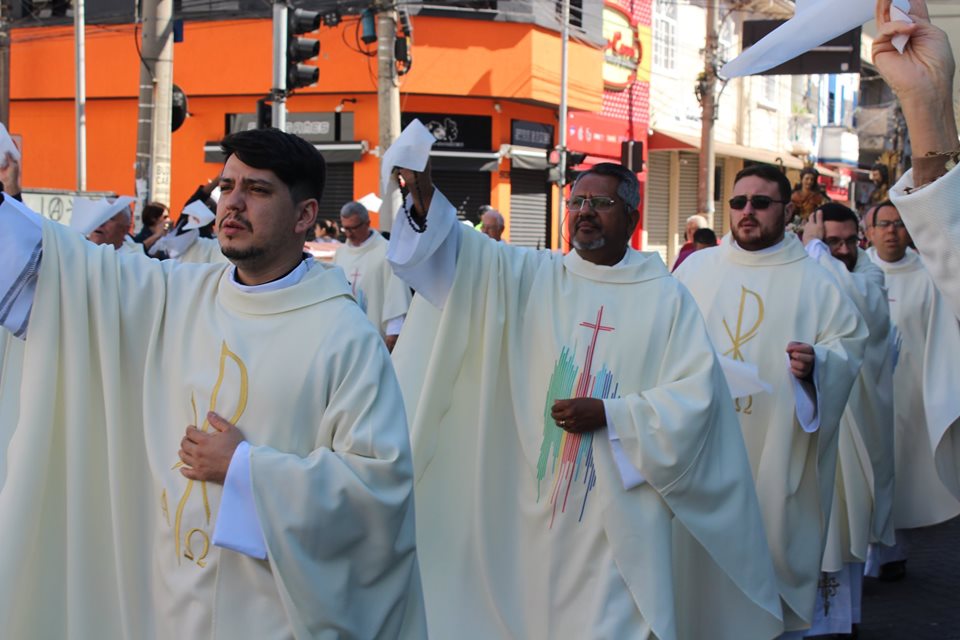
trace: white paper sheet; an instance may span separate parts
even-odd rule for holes
[[[21,156],[20,152],[6,128],[1,122],[0,125],[0,165],[4,165],[6,160],[6,156],[9,152],[17,162],[21,162]]]
[[[191,202],[183,209],[182,213],[188,215],[189,221],[183,228],[184,231],[198,229],[207,225],[215,219],[215,215],[202,201],[196,200]]]
[[[751,363],[735,360],[717,353],[718,360],[731,392],[731,397],[736,399],[763,392],[771,393],[773,389],[771,385],[760,379],[757,366]]]
[[[381,194],[385,203],[400,203],[397,192],[399,188],[396,180],[391,179],[393,168],[404,168],[419,172],[423,171],[429,159],[430,149],[436,141],[435,136],[418,120],[414,118],[397,139],[389,148],[383,156],[381,162]],[[384,213],[391,216],[395,216],[396,210],[388,210]]]
[[[795,16],[721,68],[719,75],[725,79],[761,73],[784,63],[866,23],[873,19],[877,0],[797,0]],[[894,20],[913,22],[906,14],[909,10],[909,0],[895,0],[890,16]],[[902,52],[908,39],[904,37],[896,37],[893,44]]]
[[[87,236],[105,222],[120,212],[124,207],[128,208],[130,204],[134,202],[134,198],[127,196],[121,196],[113,200],[105,199],[92,200],[85,197],[79,196],[74,198],[70,223],[70,227]]]

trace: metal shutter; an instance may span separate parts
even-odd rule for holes
[[[474,224],[478,221],[478,207],[490,203],[490,173],[485,171],[447,171],[434,167],[432,174],[433,182],[457,210],[458,218],[468,220]]]
[[[678,249],[685,243],[685,236],[686,222],[689,217],[698,214],[699,158],[699,154],[680,152],[679,204],[676,245]]]
[[[510,244],[529,247],[541,249],[549,246],[548,240],[550,215],[548,173],[544,171],[513,169],[510,174],[511,184],[510,209]]]
[[[319,204],[319,218],[326,219],[339,220],[339,213],[343,205],[354,199],[354,186],[353,182],[354,174],[354,163],[327,163],[326,168],[326,181],[322,197]]]
[[[646,191],[648,201],[644,223],[647,234],[647,243],[643,250],[659,252],[665,263],[666,261],[667,234],[669,211],[669,188],[670,152],[649,152],[648,175]]]

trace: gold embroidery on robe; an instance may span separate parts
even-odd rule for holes
[[[765,313],[763,300],[758,293],[741,286],[741,294],[735,333],[731,329],[725,317],[723,320],[723,325],[732,345],[723,355],[741,362],[745,361],[742,350],[745,344],[757,336],[760,326],[763,322]],[[744,319],[748,297],[756,301],[756,318],[749,330],[743,332]],[[735,399],[735,408],[737,412],[752,415],[753,399],[752,395],[742,399],[740,398]]]
[[[181,543],[184,548],[183,556],[191,560],[196,557],[198,566],[206,567],[204,560],[209,550],[210,538],[208,532],[198,528],[192,528],[185,536],[181,536],[183,512],[195,484],[195,480],[188,480],[183,494],[178,504],[175,516],[175,554],[179,563],[181,555]],[[228,358],[237,365],[240,381],[240,390],[236,409],[228,421],[232,424],[236,424],[245,412],[248,396],[248,375],[246,366],[240,358],[230,350],[224,340],[221,347],[218,378],[212,392],[209,411],[216,412],[220,390],[225,378]],[[200,482],[202,499],[205,516],[205,526],[210,527],[211,509],[207,493],[206,482]],[[193,552],[190,545],[192,536],[199,532],[204,538],[203,549],[198,558]],[[212,428],[206,417],[198,430],[207,432]],[[191,396],[191,402],[194,414],[194,425],[198,420],[195,400]],[[183,466],[182,461],[174,465],[173,470]]]

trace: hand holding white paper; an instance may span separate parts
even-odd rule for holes
[[[771,385],[760,379],[757,365],[733,359],[723,355],[717,354],[718,360],[725,377],[733,399],[744,397],[759,393],[771,393],[773,389]]]
[[[436,141],[435,136],[418,120],[414,118],[382,157],[381,164],[381,194],[385,203],[393,203],[398,186],[395,180],[391,180],[392,173],[394,168],[404,168],[419,172],[423,171],[428,162],[431,148]],[[389,215],[393,216],[397,211],[388,211]]]
[[[719,69],[719,75],[724,78],[733,78],[761,73],[780,65],[868,22],[874,17],[876,0],[797,0],[795,16]],[[894,0],[890,18],[907,22],[913,22],[908,16],[909,0]],[[909,38],[898,35],[893,44],[902,52]]]
[[[189,218],[189,222],[183,226],[183,231],[198,229],[212,222],[215,218],[215,214],[201,201],[195,200],[184,207],[183,211]]]
[[[134,202],[134,198],[127,196],[121,196],[111,201],[106,198],[94,200],[84,197],[75,197],[71,214],[70,227],[79,232],[86,237],[104,223]]]
[[[369,193],[359,199],[358,202],[364,206],[369,212],[379,212],[383,202],[380,198],[373,193]]]
[[[6,128],[1,122],[0,125],[0,165],[6,164],[6,156],[9,152],[17,162],[21,162],[21,156],[20,152]]]

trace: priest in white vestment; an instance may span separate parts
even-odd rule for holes
[[[960,393],[960,321],[953,315],[916,252],[909,249],[910,237],[896,207],[884,202],[865,220],[873,245],[867,252],[885,273],[892,319],[898,330],[901,342],[900,353],[894,377],[896,483],[894,518],[896,529],[903,530],[936,524],[960,515]],[[906,548],[880,553],[879,562],[890,567],[879,571],[890,578],[903,574]]]
[[[851,209],[837,203],[827,203],[811,215],[803,231],[803,240],[808,254],[831,273],[858,310],[870,330],[862,366],[840,421],[836,486],[822,566],[823,570],[814,623],[808,635],[852,634],[854,625],[860,623],[863,572],[870,541],[894,544],[893,514],[894,484],[893,372],[896,355],[896,332],[891,323],[883,271],[872,262],[866,252],[859,249],[859,219]]]
[[[334,257],[334,263],[343,269],[355,298],[373,325],[378,328],[391,352],[399,336],[412,297],[409,287],[395,275],[387,259],[387,241],[376,231],[370,228],[369,212],[362,203],[354,201],[343,205],[340,215],[341,227],[346,237],[346,242],[338,248]]]
[[[910,14],[913,24],[892,20],[888,0],[878,0],[876,16],[878,31],[873,47],[874,62],[888,84],[896,94],[910,134],[913,166],[890,191],[889,196],[900,212],[930,275],[956,317],[960,319],[960,209],[956,206],[960,199],[960,146],[954,109],[954,77],[956,68],[951,47],[944,31],[931,24],[926,4],[921,0],[912,0]],[[896,50],[893,40],[909,36],[903,55]]]
[[[731,232],[719,247],[695,252],[673,273],[688,287],[703,314],[711,338],[719,354],[757,366],[761,380],[772,386],[774,391],[737,398],[735,406],[749,454],[784,608],[786,630],[799,632],[811,625],[834,490],[839,422],[861,365],[868,329],[853,304],[825,270],[808,257],[797,237],[784,229],[792,212],[790,183],[777,167],[756,164],[738,173],[731,200]]]
[[[566,254],[512,247],[459,224],[455,209],[424,173],[403,172],[413,192],[395,221],[388,255],[396,273],[418,291],[394,355],[411,425],[419,522],[418,542],[430,637],[470,639],[743,639],[776,637],[782,628],[775,584],[743,444],[729,400],[730,395],[693,301],[669,275],[658,255],[635,252],[626,244],[638,220],[639,192],[635,175],[619,165],[601,164],[582,174],[572,189],[568,226],[576,250]]]
[[[8,443],[6,478],[0,501],[0,637],[101,639],[424,638],[425,628],[415,549],[411,456],[400,392],[383,342],[353,302],[342,272],[302,255],[304,235],[313,226],[324,179],[323,157],[303,139],[274,130],[237,133],[227,138],[218,215],[224,246],[236,265],[186,265],[135,258],[92,245],[7,198],[0,208],[0,325],[26,328],[19,426]]]

